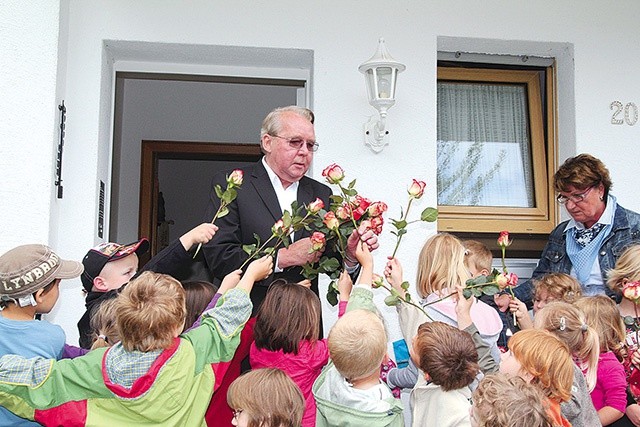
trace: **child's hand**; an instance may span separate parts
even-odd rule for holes
[[[476,297],[472,296],[469,299],[465,298],[463,293],[464,287],[459,285],[456,287],[457,295],[457,299],[456,303],[455,310],[457,317],[457,321],[459,329],[463,330],[472,324],[472,321],[470,311]]]
[[[271,273],[273,269],[273,257],[270,255],[266,255],[261,258],[255,260],[251,262],[247,268],[245,273],[243,277],[253,281],[254,282],[262,280],[268,278]]]
[[[308,279],[304,279],[296,283],[307,288],[310,288],[311,286],[311,281]]]
[[[361,241],[357,243],[355,255],[358,262],[363,268],[373,268],[373,257],[371,253],[367,244]]]
[[[393,287],[398,291],[402,291],[404,294],[404,290],[402,290],[401,285],[403,281],[403,272],[402,267],[400,261],[396,258],[390,258],[385,267],[384,273],[385,277],[389,284]]]
[[[210,241],[213,237],[218,229],[216,225],[209,223],[202,223],[184,234],[180,237],[180,241],[186,251],[190,250],[193,245],[198,244],[204,244]]]
[[[508,310],[512,300],[510,295],[506,293],[500,293],[494,295],[494,301],[497,307],[501,312],[505,312]]]
[[[228,290],[234,288],[239,283],[242,274],[242,270],[238,269],[226,275],[223,279],[218,289],[217,293],[224,294]]]
[[[525,303],[516,298],[512,298],[509,305],[509,310],[514,313],[518,324],[521,329],[529,329],[533,328],[533,324],[528,312],[527,308]]]
[[[345,269],[343,270],[338,280],[338,285],[339,297],[340,301],[348,301],[350,296],[353,285],[352,279]]]

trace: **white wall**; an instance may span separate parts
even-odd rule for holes
[[[66,82],[64,94],[69,113],[65,151],[65,198],[59,203],[58,238],[51,242],[64,255],[79,258],[95,243],[97,178],[108,182],[111,114],[111,56],[102,49],[108,40],[228,47],[239,46],[313,51],[313,107],[317,116],[316,133],[323,146],[316,156],[312,175],[318,178],[324,165],[338,161],[346,170],[349,178],[357,178],[359,191],[370,198],[386,200],[390,207],[389,216],[397,216],[406,199],[401,189],[414,177],[428,181],[427,194],[416,209],[436,204],[435,173],[435,74],[438,37],[490,39],[504,42],[508,51],[512,41],[567,43],[573,47],[573,61],[569,66],[575,72],[575,105],[560,105],[560,120],[575,109],[575,150],[566,150],[573,132],[568,132],[569,141],[560,139],[562,157],[578,152],[591,152],[609,165],[615,184],[614,191],[622,205],[640,211],[640,201],[635,190],[637,160],[635,155],[640,126],[612,126],[609,105],[612,100],[640,103],[640,85],[636,84],[640,60],[639,1],[624,0],[611,4],[597,0],[471,1],[400,0],[392,3],[376,0],[363,3],[332,0],[305,4],[291,0],[267,3],[194,0],[188,3],[149,0],[73,1],[69,3],[66,74],[57,76],[60,84]],[[55,90],[50,82],[55,66],[57,8],[49,3],[47,8],[14,1],[0,11],[3,27],[21,15],[25,19],[9,29],[9,39],[2,36],[3,62],[14,45],[25,49],[26,59],[14,52],[9,57],[13,68],[2,76],[11,100],[0,105],[3,175],[8,182],[0,188],[3,230],[2,249],[47,235],[46,224],[51,213],[46,201],[50,199]],[[399,77],[397,102],[388,115],[392,141],[381,154],[374,154],[362,145],[361,127],[373,110],[366,101],[363,78],[356,67],[374,53],[378,37],[384,36],[391,54],[408,67]],[[53,316],[72,336],[83,307],[79,292],[79,281],[74,281],[59,302],[66,307]],[[434,227],[425,226],[408,234],[399,253],[409,278],[413,277],[418,249]],[[393,244],[390,236],[385,234],[375,260],[381,265]],[[180,70],[181,51],[172,52],[172,64]],[[229,58],[229,71],[243,63],[242,58]],[[202,58],[201,65],[214,62],[213,58]],[[37,25],[33,31],[23,31],[28,25]],[[276,58],[267,66],[278,67]],[[132,54],[131,60],[144,60]]]

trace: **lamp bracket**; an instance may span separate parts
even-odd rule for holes
[[[381,115],[378,120],[375,116],[371,116],[368,122],[364,124],[364,129],[365,145],[368,145],[373,152],[378,153],[382,151],[385,146],[389,144],[389,131],[385,128],[386,116]]]

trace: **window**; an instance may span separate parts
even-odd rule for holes
[[[556,224],[556,209],[551,181],[552,172],[555,168],[555,137],[553,95],[553,67],[498,66],[439,62],[437,90],[437,172],[439,217],[438,228],[442,231],[469,233],[494,233],[505,229],[513,233],[548,234]]]

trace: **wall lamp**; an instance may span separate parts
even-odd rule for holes
[[[379,120],[372,116],[368,122],[364,124],[365,136],[365,144],[370,146],[373,151],[377,153],[381,151],[388,144],[389,136],[389,132],[386,128],[386,122],[387,110],[395,104],[396,82],[398,73],[404,71],[406,66],[391,57],[385,45],[383,38],[380,37],[377,50],[373,57],[361,64],[358,69],[365,75],[366,86],[370,105],[377,109],[379,113]]]

